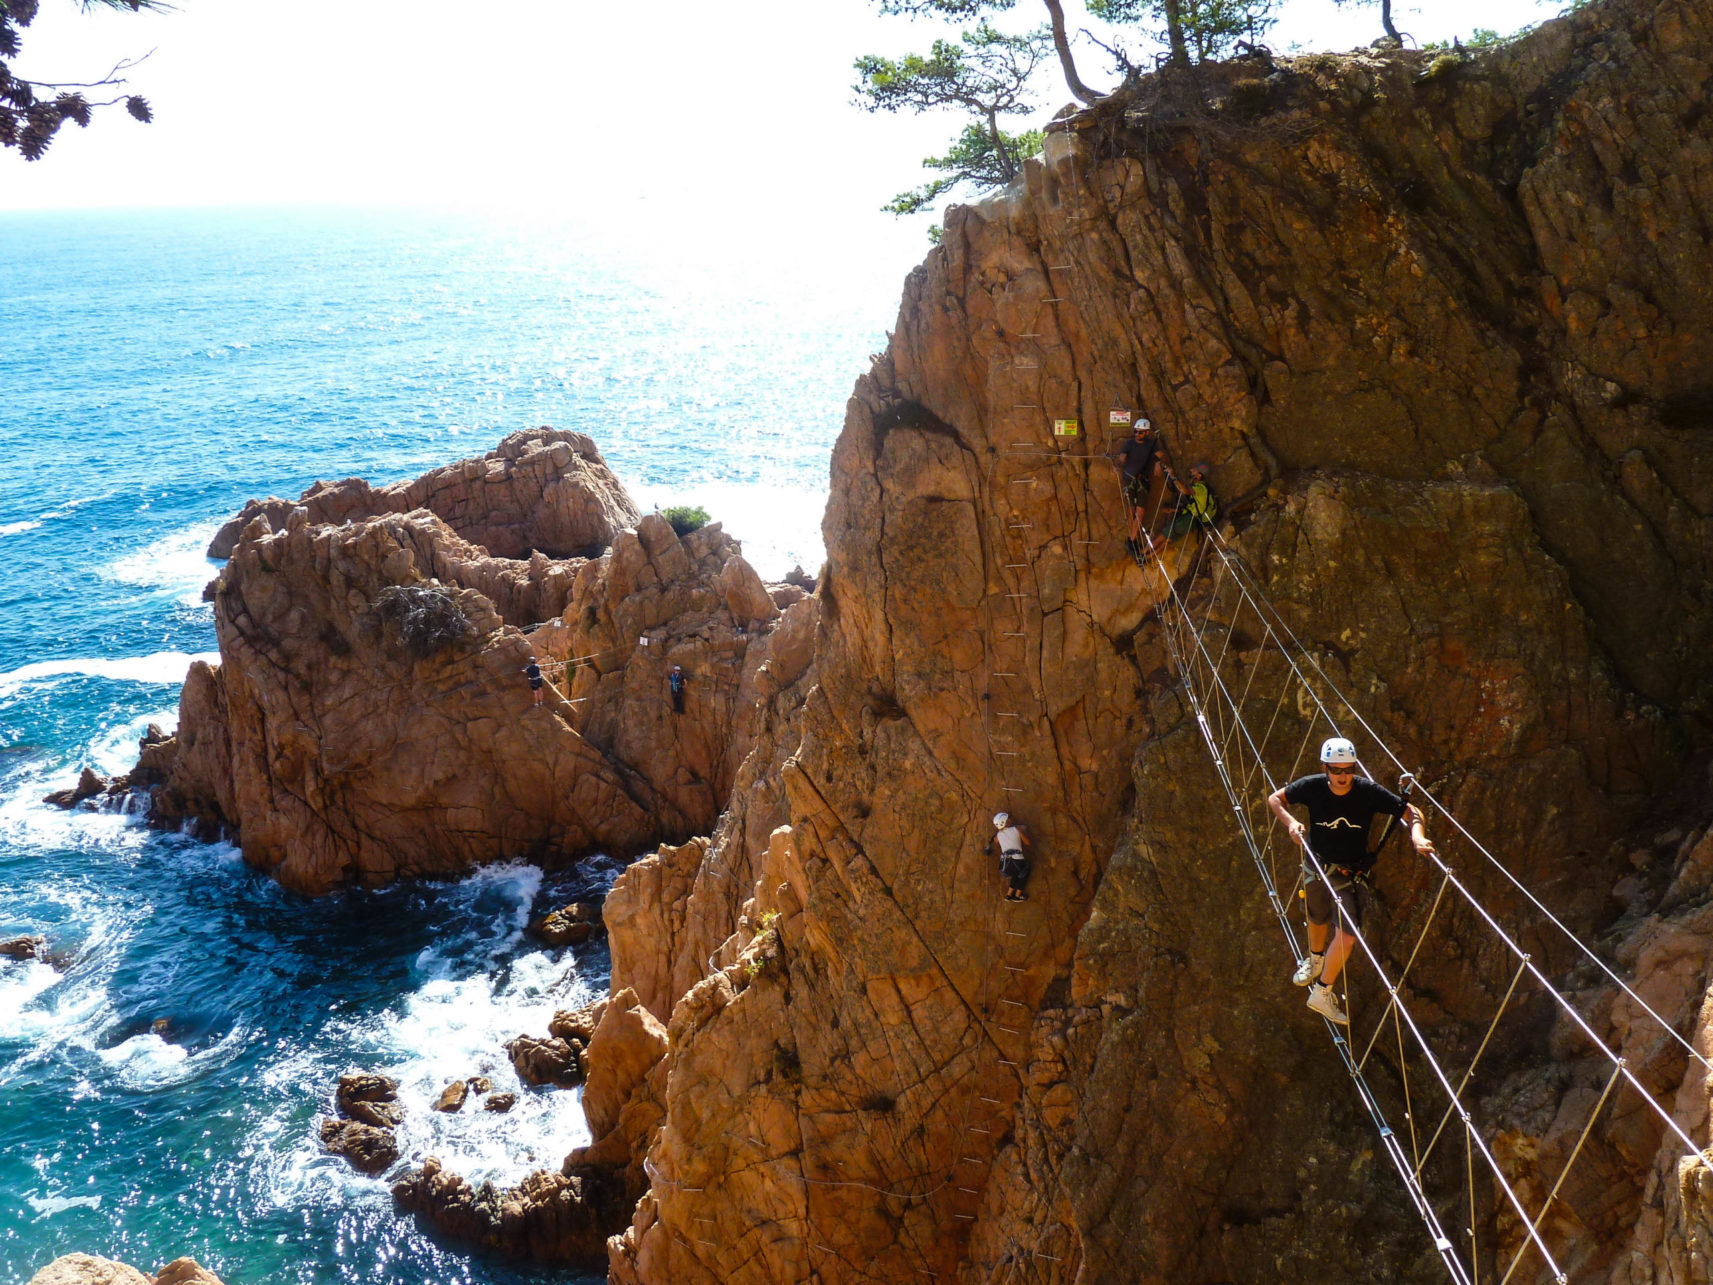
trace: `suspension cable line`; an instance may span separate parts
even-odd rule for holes
[[[1433,852],[1426,856],[1491,931],[1610,1063],[1624,1063],[1522,948],[1438,854]],[[1586,957],[1594,960],[1645,1012],[1702,1066],[1713,1071],[1713,1064],[1687,1041],[1550,912],[1545,912]],[[1669,1130],[1694,1154],[1701,1148],[1625,1064],[1621,1073]],[[1477,843],[1458,819],[1411,774],[1406,773],[1461,835],[1477,846],[1514,886],[1522,890],[1533,905],[1540,906],[1538,899],[1483,847]],[[1281,654],[1335,735],[1338,724],[1293,657],[1281,644]],[[1402,770],[1401,761],[1340,692],[1336,696],[1390,760]],[[1269,601],[1268,606],[1283,633],[1336,693],[1336,689]],[[1240,585],[1244,580],[1244,565],[1220,536],[1219,558]],[[1267,601],[1249,577],[1246,596],[1255,604]]]
[[[1693,1059],[1713,1073],[1713,1061],[1698,1050],[1547,907],[1459,819],[1425,784],[1409,770],[1331,679],[1311,649],[1301,642],[1274,606],[1267,602],[1282,635],[1320,678],[1330,692],[1399,771],[1411,775],[1420,793],[1478,853],[1503,875],[1508,882],[1588,960],[1593,963]],[[1208,531],[1222,561],[1231,567],[1235,579],[1248,578],[1255,595],[1263,601],[1252,575],[1221,533],[1211,526]],[[1337,725],[1311,686],[1310,694],[1330,724]]]
[[[1478,1150],[1526,1233],[1500,1283],[1508,1282],[1530,1247],[1537,1251],[1557,1282],[1568,1281],[1541,1235],[1546,1215],[1619,1081],[1627,1082],[1692,1153],[1700,1150],[1685,1130],[1638,1080],[1625,1059],[1612,1050],[1440,856],[1424,853],[1441,874],[1435,897],[1401,972],[1394,981],[1328,881],[1338,918],[1384,985],[1389,998],[1359,1059],[1342,1031],[1328,1022],[1334,1043],[1454,1281],[1470,1281],[1421,1185],[1423,1171],[1454,1113],[1464,1128],[1470,1207],[1470,1266],[1478,1271],[1473,1157]],[[1301,656],[1399,770],[1415,779],[1327,676],[1218,531],[1210,527],[1193,566],[1199,571],[1202,552],[1211,547],[1217,558],[1207,606],[1199,625],[1174,576],[1157,546],[1152,562],[1167,589],[1159,604],[1161,635],[1235,818],[1292,951],[1299,960],[1303,957],[1267,860],[1279,827],[1274,817],[1261,844],[1249,816],[1251,782],[1258,774],[1271,792],[1277,785],[1264,754],[1291,687],[1299,685],[1335,735],[1339,726],[1292,651]],[[1540,1212],[1531,1217],[1461,1098],[1526,973],[1537,981],[1613,1066],[1601,1094]],[[1450,889],[1455,891],[1519,963],[1480,1044],[1455,1088],[1406,1002],[1402,989]],[[1413,1165],[1395,1137],[1363,1072],[1388,1019],[1395,1028]],[[1423,795],[1572,941],[1705,1067],[1711,1064],[1537,900],[1426,788],[1417,784]],[[1416,1127],[1404,1041],[1404,1027],[1449,1102],[1424,1147]],[[1244,714],[1270,642],[1288,667],[1291,679],[1282,683],[1259,745]],[[1236,697],[1223,673],[1245,604],[1253,611],[1263,631],[1248,675]],[[1238,597],[1216,657],[1204,642],[1228,575]],[[1302,844],[1304,877],[1329,877],[1305,836]],[[1295,762],[1300,762],[1318,721],[1311,715]],[[1233,740],[1243,787],[1239,790],[1231,771]],[[1245,749],[1253,763],[1242,763]]]

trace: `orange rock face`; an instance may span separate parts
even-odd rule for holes
[[[259,515],[267,518],[271,529],[282,529],[293,508],[304,508],[311,523],[336,525],[386,514],[402,514],[426,508],[460,535],[500,559],[527,559],[537,552],[554,559],[602,551],[619,531],[635,524],[639,514],[587,435],[544,428],[514,433],[487,455],[436,469],[414,480],[376,489],[360,478],[314,485],[295,502],[278,499],[252,500],[216,534],[207,552],[211,558],[230,558],[244,529]]]
[[[1169,663],[1155,608],[1168,586],[1126,559],[1117,477],[1099,456],[1113,403],[1153,416],[1179,464],[1209,459],[1234,548],[1342,689],[1458,815],[1585,938],[1610,928],[1620,962],[1671,1023],[1702,1042],[1709,935],[1702,768],[1712,659],[1713,425],[1708,352],[1687,339],[1713,324],[1710,15],[1686,0],[1626,0],[1584,10],[1507,49],[1447,66],[1414,51],[1210,68],[1205,109],[1151,80],[1080,117],[1010,195],[950,214],[943,244],[910,279],[890,351],[858,386],[834,458],[812,687],[774,754],[787,806],[765,844],[690,843],[633,866],[607,903],[616,978],[668,1024],[663,1119],[648,1152],[649,1189],[611,1250],[610,1279],[631,1284],[944,1279],[1199,1283],[1440,1279],[1444,1272],[1319,1024],[1287,981],[1291,964]],[[1632,1099],[1598,1120],[1547,1224],[1574,1279],[1689,1282],[1708,1274],[1707,1166],[1680,1160],[1658,1120]],[[1532,1212],[1543,1205],[1601,1087],[1603,1062],[1531,1000],[1498,1033],[1473,1092],[1497,1158]],[[1644,1080],[1705,1143],[1707,1081],[1468,850],[1457,865]],[[1414,1002],[1456,1068],[1475,1053],[1515,965],[1467,913],[1446,915],[1410,974]],[[1435,878],[1399,845],[1381,861],[1374,935],[1395,973],[1428,921]],[[1258,618],[1196,558],[1193,538],[1173,548],[1178,586],[1220,649],[1257,654]],[[988,818],[1003,807],[1036,837],[1028,903],[1003,904]],[[1484,1279],[1499,1279],[1525,1231],[1489,1183],[1471,1216]],[[1392,1103],[1424,1069],[1382,1049],[1371,1074]],[[1286,692],[1276,726],[1286,766],[1313,726]],[[740,859],[752,894],[736,907],[711,894]],[[1461,1175],[1443,1158],[1425,1179],[1451,1209]],[[1369,971],[1354,1001],[1380,1011]]]
[[[778,610],[731,540],[713,525],[681,539],[656,515],[615,534],[600,557],[506,559],[466,540],[427,508],[345,521],[329,502],[292,507],[277,531],[265,510],[249,518],[213,591],[222,665],[194,667],[185,687],[174,765],[153,803],[159,824],[193,821],[237,835],[247,861],[306,893],[409,876],[454,874],[484,862],[509,858],[560,859],[595,849],[627,853],[712,828],[749,746]],[[495,454],[374,495],[448,497],[454,480],[502,476],[449,509],[471,530],[513,551],[520,532],[571,542],[571,513],[630,514],[630,504],[585,438],[547,432],[513,435]],[[688,674],[685,713],[674,714],[665,678],[675,663]],[[522,671],[534,655],[549,680],[538,706]],[[495,494],[536,499],[535,510],[500,507]]]

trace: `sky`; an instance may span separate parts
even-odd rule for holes
[[[484,0],[272,0],[180,0],[172,13],[80,12],[74,0],[44,0],[15,70],[34,79],[89,80],[122,58],[154,52],[130,74],[130,89],[150,98],[156,123],[142,126],[115,109],[84,130],[68,124],[40,162],[0,152],[0,210],[96,207],[325,204],[495,208],[562,213],[618,227],[649,217],[796,227],[832,216],[889,219],[877,211],[894,193],[922,182],[921,157],[941,150],[959,128],[953,117],[872,117],[851,104],[854,56],[924,48],[944,27],[877,14],[874,0]],[[1555,15],[1560,5],[1532,0],[1396,0],[1396,23],[1422,43],[1487,26],[1505,32]],[[1351,49],[1381,34],[1376,7],[1336,7],[1331,0],[1288,0],[1284,19],[1267,41],[1273,48]],[[1069,100],[1059,80],[1042,77],[1042,121]],[[1107,85],[1101,53],[1085,44],[1080,59],[1085,79]],[[1023,0],[1017,12],[1032,21],[1036,5]],[[1070,0],[1073,28],[1087,20]]]

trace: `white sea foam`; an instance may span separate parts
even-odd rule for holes
[[[211,521],[199,523],[164,536],[110,564],[101,572],[106,578],[125,584],[174,591],[179,602],[185,605],[201,605],[203,586],[219,571],[219,564],[206,557],[207,546],[220,524]]]
[[[219,654],[215,652],[193,654],[177,651],[167,651],[139,657],[123,658],[69,658],[31,663],[0,674],[0,699],[10,696],[28,684],[45,682],[71,676],[90,676],[149,684],[182,684],[191,663],[198,659],[218,664]]]
[[[38,528],[43,524],[40,520],[26,520],[7,524],[0,525],[0,537],[17,534]]]
[[[415,1166],[430,1154],[473,1182],[515,1183],[537,1168],[557,1168],[569,1151],[590,1141],[578,1091],[527,1087],[518,1080],[503,1045],[520,1033],[543,1035],[556,1009],[581,1006],[596,997],[596,988],[579,976],[573,956],[542,951],[502,960],[518,942],[543,876],[536,867],[512,864],[482,868],[455,888],[444,940],[420,953],[415,964],[422,982],[384,1013],[342,1033],[349,1064],[335,1068],[313,1063],[310,1052],[284,1061],[266,1072],[270,1086],[290,1097],[305,1081],[323,1083],[344,1070],[377,1070],[397,1079],[406,1115],[396,1134],[404,1161]],[[342,1162],[329,1162],[312,1131],[302,1134],[283,1108],[263,1134],[274,1177],[274,1198],[284,1207],[336,1191],[344,1199],[386,1194],[386,1182],[354,1176]],[[488,1076],[494,1092],[516,1093],[518,1102],[506,1114],[484,1111],[482,1097],[472,1093],[460,1113],[437,1113],[432,1106],[449,1081]]]
[[[39,1196],[34,1192],[25,1193],[25,1199],[37,1215],[36,1222],[73,1208],[99,1209],[102,1199],[101,1195],[93,1195],[70,1197],[55,1195]]]
[[[176,707],[136,716],[100,732],[86,748],[81,761],[93,767],[96,771],[108,776],[128,772],[136,763],[139,752],[139,742],[151,723],[157,725],[170,735],[177,730],[177,711]]]
[[[171,1041],[152,1031],[133,1036],[117,1045],[95,1050],[97,1057],[111,1068],[114,1080],[123,1087],[135,1091],[154,1090],[178,1085],[229,1061],[240,1052],[248,1038],[249,1029],[239,1024],[213,1045],[194,1051]]]
[[[42,1014],[28,1012],[37,999],[61,981],[61,975],[45,963],[31,959],[27,961],[0,961],[0,1038],[7,1039],[38,1033],[42,1025]]]
[[[34,773],[16,778],[9,793],[0,798],[0,843],[22,850],[76,849],[99,846],[113,850],[140,848],[149,832],[125,813],[77,809],[65,810],[42,803],[45,794],[74,785],[79,774],[76,766],[49,773]]]

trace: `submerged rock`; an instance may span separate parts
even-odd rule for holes
[[[81,772],[78,782],[74,787],[49,793],[42,801],[64,809],[69,809],[89,799],[105,793],[111,784],[109,780],[86,766]]]
[[[501,1190],[486,1182],[474,1189],[464,1178],[443,1169],[437,1159],[429,1158],[420,1170],[395,1183],[392,1196],[400,1209],[418,1214],[444,1235],[480,1246],[543,1262],[593,1264],[604,1260],[609,1230],[627,1217],[635,1196],[609,1175],[594,1171],[565,1174],[542,1172],[531,1175],[516,1187]]]
[[[517,1095],[511,1092],[494,1093],[487,1097],[483,1104],[483,1109],[490,1112],[501,1113],[509,1112],[516,1103]]]
[[[580,1057],[581,1047],[562,1039],[554,1038],[541,1039],[525,1035],[515,1038],[504,1046],[520,1079],[530,1085],[554,1085],[562,1087],[574,1087],[582,1082],[584,1073]]]
[[[327,1152],[345,1157],[358,1171],[371,1175],[380,1174],[396,1162],[400,1154],[393,1130],[403,1119],[406,1110],[397,1100],[398,1083],[389,1077],[373,1073],[354,1073],[341,1076],[335,1094],[336,1109],[341,1119],[324,1118],[320,1124],[320,1138]]]
[[[353,1120],[322,1119],[320,1126],[320,1137],[323,1147],[330,1153],[344,1157],[358,1171],[372,1176],[382,1173],[398,1160],[400,1154],[394,1132],[389,1128]]]
[[[526,929],[531,935],[552,948],[580,944],[588,939],[601,924],[601,909],[597,903],[577,902],[531,920]]]

